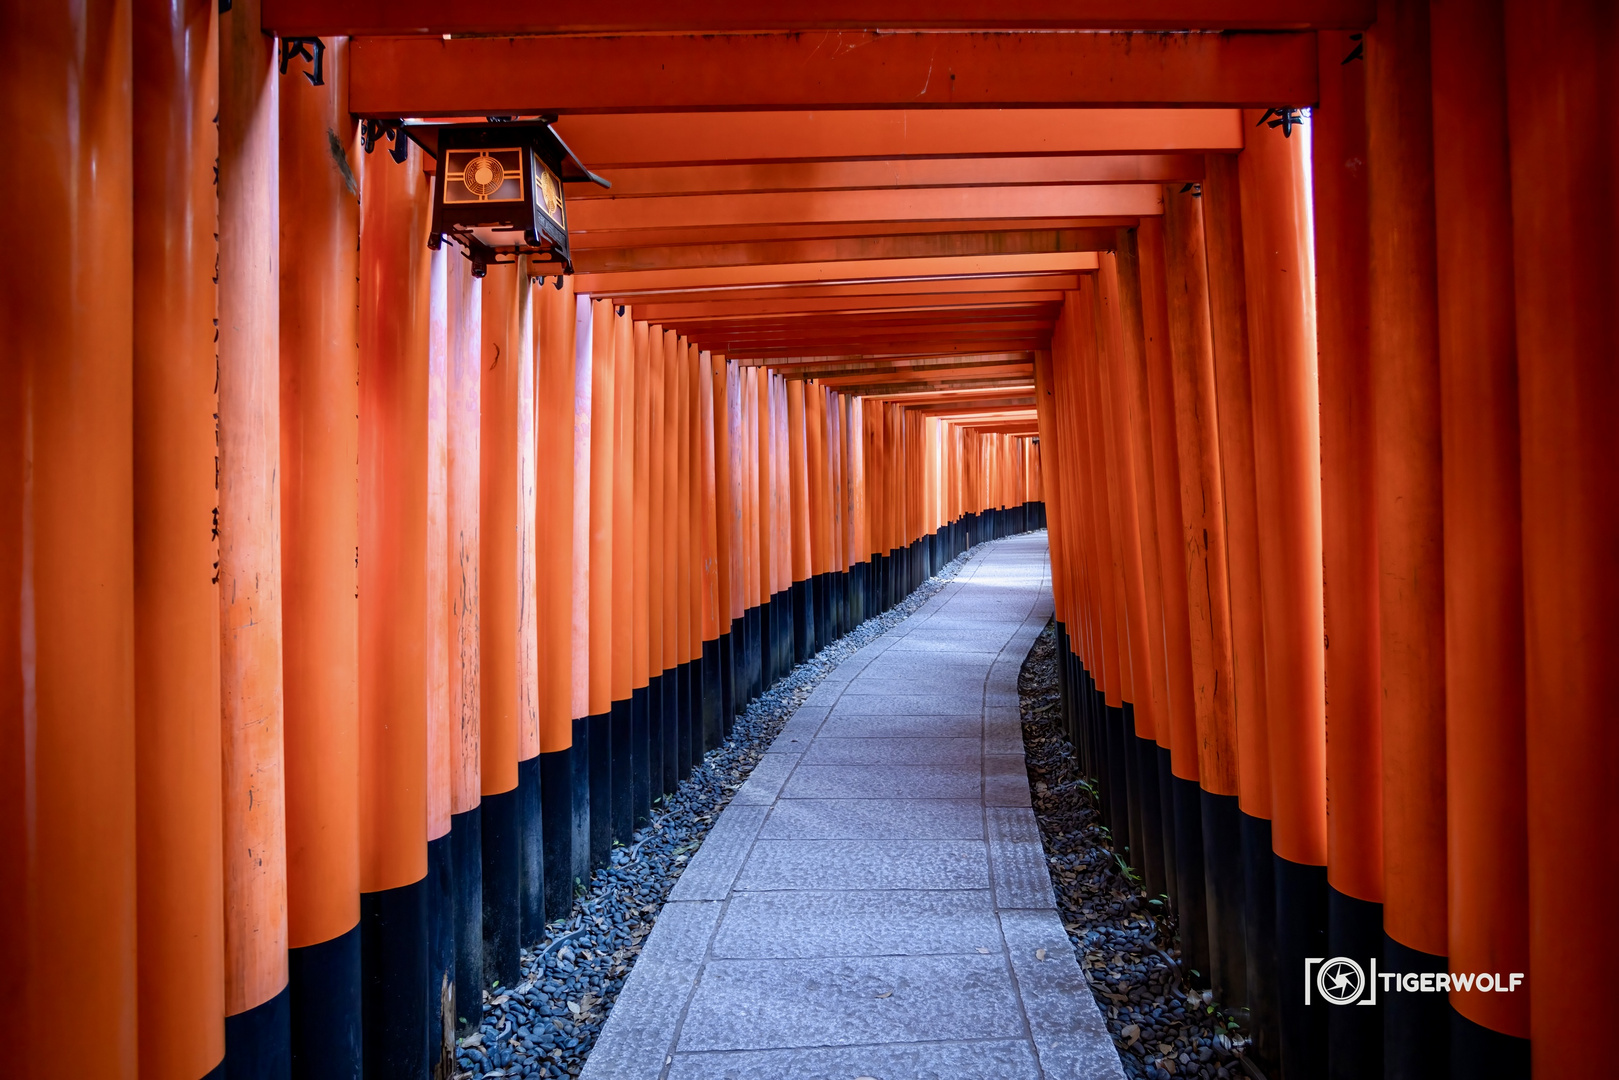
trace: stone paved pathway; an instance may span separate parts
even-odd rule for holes
[[[582,1073],[582,1080],[1123,1080],[1119,1060],[1057,914],[1027,787],[1016,681],[1027,651],[1052,612],[1044,533],[1040,532],[992,543],[910,619],[840,665],[800,708],[738,792],[672,891]]]

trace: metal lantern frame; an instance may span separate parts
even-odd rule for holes
[[[522,254],[539,263],[556,262],[559,274],[573,272],[567,225],[565,183],[589,181],[605,188],[611,184],[582,165],[546,120],[440,124],[405,122],[400,129],[436,161],[429,247],[437,251],[446,238],[462,247],[473,265],[473,275],[483,277],[490,263],[514,262]],[[477,167],[477,180],[469,173]]]

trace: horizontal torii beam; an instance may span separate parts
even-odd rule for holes
[[[628,272],[642,270],[751,265],[1001,254],[1024,254],[1113,250],[1117,243],[1117,229],[1097,228],[1093,229],[1013,230],[990,232],[918,234],[809,240],[764,241],[752,243],[679,245],[617,249],[582,249],[574,254],[575,271],[582,273]]]
[[[500,114],[658,113],[701,110],[996,108],[1219,106],[1237,107],[1310,106],[1318,100],[1315,33],[1213,34],[1206,33],[872,32],[830,31],[813,33],[602,36],[358,37],[350,45],[350,108],[359,115],[429,117]]]
[[[925,280],[937,285],[943,279],[1017,278],[1021,281],[1037,275],[1064,275],[1096,269],[1098,262],[1094,251],[1047,254],[1018,254],[791,264],[786,266],[761,265],[574,275],[577,292],[604,296],[625,297],[680,290],[753,287],[788,284],[922,284]]]
[[[930,108],[924,109],[576,114],[560,119],[555,128],[582,162],[598,172],[615,168],[785,161],[887,160],[912,157],[955,158],[982,156],[1176,154],[1241,151],[1247,134],[1240,110],[1216,108],[1056,108],[1035,110]]]
[[[609,189],[579,184],[567,194],[570,203],[641,195],[717,195],[764,191],[848,190],[874,188],[1067,184],[1176,183],[1202,181],[1206,169],[1203,156],[1187,154],[1136,154],[1130,155],[1046,156],[797,162],[781,162],[607,169],[601,172],[614,185]]]
[[[760,4],[755,0],[623,0],[610,4],[537,4],[529,0],[486,0],[478,4],[446,3],[441,0],[263,0],[262,28],[277,35],[636,33],[657,32],[719,33],[724,32],[891,28],[1128,30],[1321,29],[1365,29],[1375,18],[1375,0],[1002,0],[990,6],[979,0],[821,0],[815,3]]]

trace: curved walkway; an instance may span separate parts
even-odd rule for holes
[[[835,669],[795,714],[721,817],[670,895],[583,1071],[582,1080],[856,1080],[1123,1078],[1119,1061],[1057,913],[1029,796],[1018,708],[1017,678],[1023,659],[1052,611],[1044,532],[991,543],[913,617]]]

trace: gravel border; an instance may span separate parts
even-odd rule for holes
[[[1113,850],[1109,831],[1100,823],[1095,783],[1084,775],[1061,729],[1061,703],[1057,676],[1055,622],[1050,622],[1030,650],[1019,676],[1020,708],[1031,793],[1061,917],[1116,1045],[1126,1075],[1133,1080],[1167,1080],[1171,1077],[1195,1077],[1212,1080],[1261,1075],[1239,1056],[1248,1043],[1235,1017],[1214,1003],[1212,992],[1191,987],[1181,977],[1176,917],[1163,898],[1148,898],[1136,874]]]
[[[794,669],[739,716],[727,741],[710,752],[675,793],[654,806],[649,824],[634,834],[630,847],[615,847],[609,866],[595,872],[566,919],[551,923],[539,948],[522,950],[522,981],[515,987],[485,989],[483,1022],[477,1033],[458,1040],[454,1080],[577,1077],[674,883],[731,798],[796,709],[839,663],[907,618],[951,580],[982,545],[976,546],[947,564],[891,610],[867,620]]]

